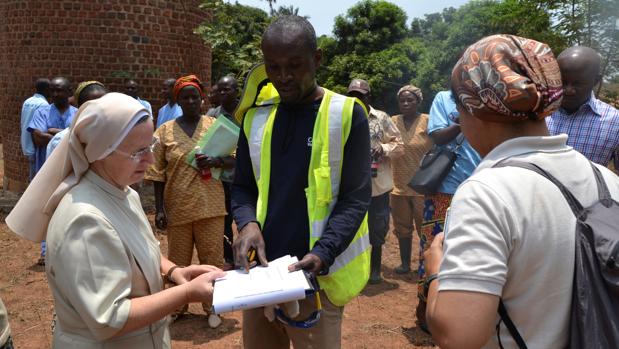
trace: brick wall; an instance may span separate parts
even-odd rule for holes
[[[210,50],[192,31],[209,15],[198,8],[199,0],[51,0],[43,1],[21,0],[2,0],[0,4],[0,134],[2,139],[5,171],[4,186],[6,190],[19,192],[25,189],[28,172],[26,159],[22,155],[20,147],[20,108],[24,100],[34,93],[34,80],[39,77],[65,76],[72,82],[73,88],[80,81],[93,79],[101,81],[112,91],[121,91],[127,78],[134,78],[141,86],[142,98],[150,101],[155,112],[164,102],[159,95],[162,79],[193,72],[207,82],[210,78]]]

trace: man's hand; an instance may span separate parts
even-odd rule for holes
[[[194,157],[196,158],[196,163],[199,169],[201,170],[213,168],[219,168],[223,167],[223,162],[221,158],[217,157],[210,157],[206,155],[202,154],[198,154]]]
[[[248,251],[253,248],[257,253],[258,261],[264,266],[268,265],[265,252],[265,246],[261,230],[256,222],[250,222],[240,231],[237,239],[233,242],[234,260],[236,267],[242,267],[247,273],[250,267],[248,259]]]
[[[167,217],[165,212],[163,211],[159,211],[157,212],[156,213],[155,220],[155,224],[158,229],[162,230],[166,229],[167,225]]]
[[[208,265],[191,265],[186,267],[174,269],[170,276],[173,282],[178,285],[183,284],[190,281],[199,276],[205,273],[214,272],[221,272],[222,270],[214,266]]]
[[[372,159],[377,160],[381,158],[383,156],[384,152],[384,151],[381,145],[379,144],[373,147],[372,146],[371,153]]]
[[[311,253],[307,253],[303,258],[303,259],[298,262],[293,264],[288,267],[289,272],[300,270],[304,270],[309,272],[313,274],[314,276],[319,274],[319,273],[323,268],[324,264],[320,258],[316,255]]]
[[[427,276],[439,273],[440,265],[443,255],[444,232],[443,234],[442,232],[436,235],[429,249],[424,253],[426,274]]]

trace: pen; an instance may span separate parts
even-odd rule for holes
[[[255,260],[256,254],[256,250],[252,248],[247,253],[247,258],[249,266],[249,269],[251,269],[258,265],[258,264]],[[243,269],[242,267],[241,269]]]

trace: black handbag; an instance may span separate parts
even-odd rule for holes
[[[460,133],[457,138],[458,139],[455,149],[448,148],[450,147],[434,145],[423,157],[421,161],[420,166],[408,185],[419,194],[428,195],[435,194],[438,188],[452,168],[457,156],[456,152],[460,147],[465,137]]]

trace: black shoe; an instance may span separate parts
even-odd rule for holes
[[[376,274],[375,273],[371,273],[369,278],[368,283],[373,285],[380,284],[383,280],[380,274],[380,272]]]
[[[394,269],[395,273],[398,274],[407,274],[411,272],[410,266],[402,264]]]
[[[419,321],[417,321],[417,327],[427,334],[430,335],[431,335],[431,333],[427,325],[427,323]]]
[[[410,273],[411,269],[410,268],[411,256],[412,242],[412,238],[402,238],[398,239],[401,261],[401,265],[394,270],[396,274],[405,274]]]
[[[369,281],[368,280],[369,284],[378,284],[382,282],[381,271],[382,245],[372,245],[370,265],[371,269]]]

